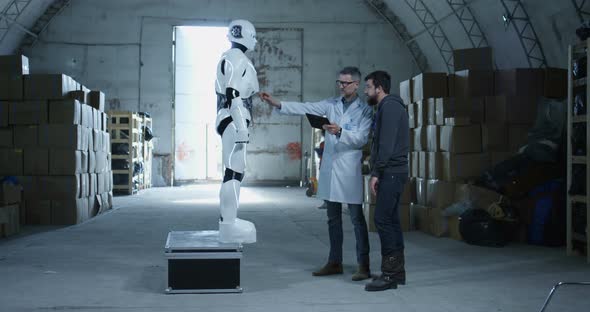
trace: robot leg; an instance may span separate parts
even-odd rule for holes
[[[249,143],[249,136],[248,127],[246,119],[248,114],[246,109],[243,104],[243,100],[240,98],[234,98],[231,105],[230,109],[230,113],[232,118],[235,125],[237,134],[235,140],[236,143]]]

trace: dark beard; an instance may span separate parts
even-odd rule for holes
[[[375,97],[368,97],[367,100],[367,104],[370,106],[374,106],[378,104],[377,98]]]

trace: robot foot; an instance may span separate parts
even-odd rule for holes
[[[219,241],[223,243],[242,243],[247,244],[256,242],[256,229],[254,224],[248,221],[236,218],[234,223],[227,223],[219,222]]]

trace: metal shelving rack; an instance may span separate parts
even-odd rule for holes
[[[588,236],[590,221],[590,210],[588,204],[588,196],[590,196],[590,158],[588,155],[588,150],[590,134],[590,128],[588,118],[588,114],[590,110],[587,109],[586,115],[573,116],[573,111],[575,96],[581,90],[585,89],[586,93],[586,108],[590,102],[590,87],[586,81],[590,76],[587,66],[586,71],[586,77],[578,79],[574,79],[573,72],[573,67],[574,61],[583,58],[590,60],[590,41],[586,41],[578,44],[569,46],[568,73],[568,90],[567,145],[567,187],[568,191],[567,198],[567,254],[571,255],[575,254],[580,250],[585,253],[588,263],[590,263],[590,240]],[[573,156],[572,145],[573,125],[578,123],[584,123],[586,132],[586,155],[582,156]],[[572,165],[586,165],[585,195],[581,195],[577,194],[571,195],[569,191],[572,185]],[[574,228],[574,207],[579,204],[583,205],[586,214],[585,227],[585,233],[576,232]]]
[[[135,187],[134,178],[134,164],[142,159],[142,147],[141,118],[137,114],[130,112],[112,111],[108,113],[112,121],[109,124],[109,131],[111,138],[111,144],[118,143],[128,144],[129,150],[128,155],[116,155],[112,149],[112,161],[120,159],[127,160],[129,165],[129,169],[112,169],[113,175],[127,175],[127,184],[113,184],[113,191],[119,193],[123,193],[131,195],[137,192],[139,188]]]

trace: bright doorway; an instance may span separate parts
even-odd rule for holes
[[[174,45],[175,113],[175,148],[174,181],[179,182],[188,182],[202,180],[220,180],[222,175],[221,141],[215,130],[216,108],[215,80],[216,76],[216,66],[223,52],[230,48],[230,44],[226,37],[227,31],[226,27],[179,26],[174,28]]]

